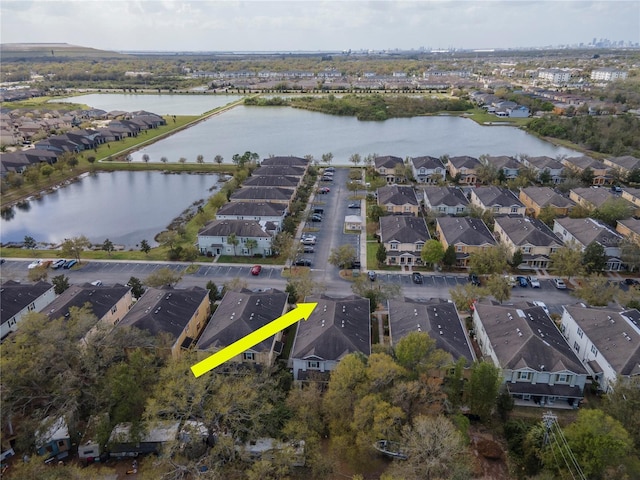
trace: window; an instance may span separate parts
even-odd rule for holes
[[[112,314],[116,313],[117,309],[117,305],[115,305],[111,308],[111,312]]]
[[[33,303],[29,305],[28,305],[27,309],[30,313],[30,311],[34,311],[35,309],[35,304]]]
[[[531,380],[532,374],[532,372],[526,371],[521,371],[519,372],[518,373],[518,380]]]
[[[397,243],[393,243],[391,244],[390,245],[390,249],[393,250],[398,250],[398,245]]]
[[[592,345],[591,347],[591,351],[594,355],[596,358],[598,354],[598,351],[595,346],[596,345]]]
[[[511,209],[511,213],[518,213],[518,207],[512,207]]]
[[[320,362],[318,361],[308,361],[307,364],[307,368],[310,369],[319,369],[320,367]]]
[[[456,252],[461,252],[463,251],[463,247],[458,245],[457,247],[456,245]]]
[[[531,251],[531,247],[523,247],[523,253],[530,253]]]
[[[583,338],[583,332],[578,326],[577,333],[580,338]]]
[[[579,353],[580,349],[580,347],[578,343],[576,342],[574,342],[574,346],[573,346],[575,351],[578,353]]]
[[[243,360],[246,361],[254,361],[255,359],[255,354],[251,352],[247,352],[243,353]]]
[[[569,376],[566,374],[557,374],[555,379],[556,383],[567,383],[568,381]]]
[[[65,441],[63,440],[58,440],[58,442],[57,443],[59,447],[64,447],[65,445]]]

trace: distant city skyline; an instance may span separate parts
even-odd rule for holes
[[[603,46],[637,46],[640,42],[640,0],[563,1],[467,1],[463,0],[437,1],[299,1],[162,0],[113,1],[91,0],[50,1],[46,0],[2,0],[0,21],[1,43],[66,43],[105,50],[120,51],[317,51],[496,49],[539,48],[549,46],[585,46],[605,40]]]

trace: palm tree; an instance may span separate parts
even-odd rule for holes
[[[258,247],[258,243],[257,240],[253,239],[247,239],[247,241],[245,243],[247,250],[248,248],[249,254],[250,255],[251,255],[254,249]]]
[[[234,256],[236,256],[236,246],[240,243],[235,233],[230,233],[232,234],[229,234],[227,241],[228,244],[231,244],[234,248]]]

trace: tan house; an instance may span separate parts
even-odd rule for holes
[[[407,186],[389,185],[391,186],[382,187],[377,190],[377,204],[381,207],[389,214],[396,215],[409,215],[418,216],[419,212],[419,204],[415,192],[412,187]]]
[[[496,245],[496,240],[489,230],[485,223],[480,219],[469,217],[440,217],[436,219],[436,235],[446,251],[450,244],[454,246],[456,253],[456,266],[467,268],[470,254],[485,250]]]
[[[503,216],[495,218],[494,232],[496,239],[503,243],[512,255],[519,249],[523,255],[523,260],[519,267],[529,269],[548,268],[550,260],[550,255],[563,245],[562,241],[553,232],[548,226],[538,219],[518,216]]]
[[[380,217],[380,241],[384,244],[387,254],[385,264],[390,265],[414,265],[421,262],[421,251],[425,243],[430,237],[427,227],[423,218],[403,215],[388,216]]]
[[[456,157],[450,157],[446,165],[449,175],[454,179],[459,173],[460,177],[459,183],[468,184],[475,184],[478,182],[477,175],[477,169],[481,166],[481,162],[476,158],[468,156],[458,156]]]
[[[614,157],[608,158],[603,160],[603,163],[608,166],[621,172],[623,177],[629,174],[632,170],[640,168],[640,159],[636,158],[632,156],[624,156],[620,157]]]
[[[634,209],[634,216],[640,216],[640,188],[630,188],[624,187],[622,191],[621,197],[629,202],[633,205]]]
[[[575,188],[570,190],[569,198],[577,204],[587,209],[592,210],[598,208],[608,200],[616,197],[609,189],[603,188],[593,188],[581,187],[579,188]]]
[[[518,199],[526,206],[526,214],[536,217],[540,214],[540,210],[548,206],[553,208],[557,216],[567,216],[575,204],[573,201],[549,187],[527,187],[520,190]]]
[[[161,289],[149,287],[119,324],[119,327],[129,326],[148,331],[153,335],[169,334],[174,340],[170,348],[171,354],[175,359],[179,356],[182,350],[190,348],[199,336],[205,326],[210,313],[209,291],[200,287],[193,287],[181,289],[167,287]]]
[[[618,220],[616,227],[616,231],[625,237],[634,242],[640,247],[640,219],[630,218],[628,219]]]
[[[375,170],[380,176],[384,177],[386,181],[389,185],[406,181],[404,174],[404,163],[402,158],[394,156],[382,156],[374,158],[374,166]]]
[[[220,303],[198,341],[196,347],[200,351],[205,351],[211,354],[228,346],[283,315],[287,312],[288,302],[288,294],[280,290],[272,289],[256,292],[246,289],[239,291],[228,291]],[[261,342],[230,360],[231,362],[257,364],[268,366],[273,365],[275,358],[282,350],[282,331]]]
[[[587,156],[580,156],[578,157],[569,157],[562,160],[562,163],[568,168],[573,170],[578,173],[582,173],[588,168],[592,170],[593,174],[593,185],[604,185],[613,183],[613,178],[611,174],[611,168],[604,163]]]
[[[525,215],[525,207],[515,195],[508,189],[501,187],[493,186],[477,187],[471,191],[470,203],[478,207],[491,212],[495,215],[505,215],[510,214]]]

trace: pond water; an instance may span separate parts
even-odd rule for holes
[[[133,248],[144,238],[154,247],[154,237],[194,202],[200,199],[206,199],[218,190],[209,191],[210,187],[222,185],[215,174],[200,175],[196,174],[165,174],[161,172],[123,172],[103,172],[85,176],[78,181],[39,198],[13,208],[13,218],[8,219],[6,215],[0,220],[2,243],[23,241],[25,235],[31,236],[37,241],[57,244],[67,238],[85,234],[93,243],[102,243],[107,237],[115,244]]]

